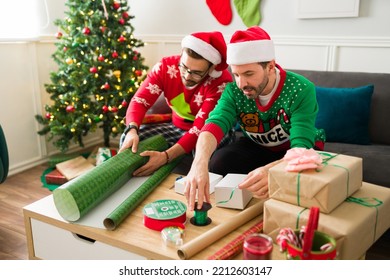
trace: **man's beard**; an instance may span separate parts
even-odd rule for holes
[[[192,89],[196,87],[199,83],[201,81],[197,82],[196,82],[192,80],[186,80],[183,76],[181,77],[183,85],[188,89]]]
[[[250,95],[244,93],[244,94],[247,98],[248,99],[256,99],[261,95],[268,84],[269,80],[268,76],[266,76],[263,80],[259,86],[255,87],[250,86],[246,86],[241,90],[246,91],[255,91],[255,93]]]

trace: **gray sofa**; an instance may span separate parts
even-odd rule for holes
[[[313,82],[317,86],[329,88],[352,88],[364,86],[370,84],[374,84],[374,91],[371,101],[371,107],[369,121],[369,130],[370,144],[366,145],[334,142],[328,142],[324,145],[326,151],[359,157],[363,158],[363,180],[367,182],[383,186],[390,187],[390,115],[389,111],[390,105],[390,74],[353,72],[337,72],[319,71],[297,70],[290,70],[303,75]],[[187,174],[191,165],[192,159],[192,155],[187,155],[182,162],[174,171],[179,174]],[[152,108],[151,113],[164,113],[169,112],[164,99],[161,98]]]

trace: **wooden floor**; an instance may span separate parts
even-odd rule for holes
[[[41,174],[48,167],[45,165],[41,165],[24,172],[8,177],[3,184],[0,185],[0,260],[27,260],[28,257],[22,208],[27,205],[52,193],[49,190],[43,187],[40,178]],[[390,229],[367,251],[366,259],[375,259],[390,260]]]

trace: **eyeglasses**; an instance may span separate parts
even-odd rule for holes
[[[178,66],[180,71],[184,76],[187,73],[193,78],[197,80],[199,80],[203,78],[207,75],[209,68],[210,70],[211,64],[205,72],[197,71],[195,71],[191,70],[184,65],[185,64],[180,63]]]

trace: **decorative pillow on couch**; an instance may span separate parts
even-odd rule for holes
[[[316,86],[316,94],[319,107],[319,112],[316,121],[316,127],[324,129],[326,133],[326,140],[329,142],[338,142],[354,144],[370,144],[369,129],[369,121],[372,93],[373,95],[374,85],[369,85],[356,88],[327,88]]]

